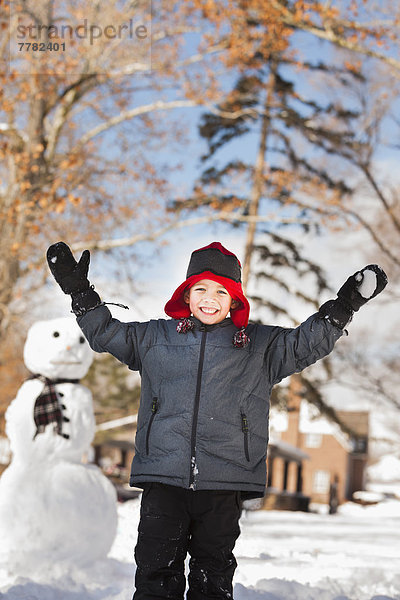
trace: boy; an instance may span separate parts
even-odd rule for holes
[[[50,247],[47,254],[50,269],[63,291],[72,295],[72,308],[84,333],[93,349],[98,352],[109,352],[142,375],[141,399],[130,483],[143,489],[138,538],[135,554],[137,567],[135,600],[182,599],[185,591],[184,560],[190,554],[187,600],[232,599],[232,578],[237,564],[232,552],[240,530],[238,524],[242,499],[261,497],[265,492],[269,396],[273,385],[330,353],[356,309],[385,288],[387,277],[377,265],[370,265],[348,279],[339,291],[337,298],[324,304],[319,311],[295,329],[249,324],[249,305],[241,286],[241,266],[236,256],[219,243],[215,242],[192,253],[186,279],[177,289],[165,306],[165,313],[173,319],[152,320],[146,323],[123,323],[113,318],[88,281],[89,252],[85,250],[78,264],[67,245],[61,242]]]

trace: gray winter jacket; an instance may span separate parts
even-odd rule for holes
[[[246,348],[235,348],[232,343],[232,337],[237,329],[229,318],[217,325],[207,326],[196,320],[194,330],[184,334],[177,333],[175,320],[152,320],[148,322],[123,323],[113,318],[106,307],[100,306],[78,318],[78,323],[93,349],[98,352],[109,352],[131,369],[140,371],[142,381],[141,398],[130,484],[139,487],[146,482],[155,481],[196,490],[218,489],[239,490],[247,497],[262,496],[265,490],[268,431],[269,398],[273,385],[330,353],[335,343],[343,332],[315,314],[295,329],[249,324],[246,331],[251,341]]]

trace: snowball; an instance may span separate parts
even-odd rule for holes
[[[377,279],[376,274],[373,270],[367,269],[363,273],[363,277],[361,285],[358,287],[358,291],[364,298],[368,299],[372,296],[375,291],[377,284]]]

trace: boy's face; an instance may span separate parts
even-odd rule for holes
[[[203,323],[211,325],[223,321],[227,316],[231,308],[235,308],[238,304],[237,300],[233,300],[224,286],[212,280],[205,279],[198,282],[185,292],[184,298],[189,307],[192,314]]]

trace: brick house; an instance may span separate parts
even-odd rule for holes
[[[301,381],[295,376],[291,380],[290,399],[286,412],[271,409],[270,422],[270,433],[271,447],[278,443],[284,443],[295,447],[308,456],[301,463],[301,485],[299,481],[298,467],[293,460],[289,461],[270,452],[268,459],[270,473],[268,482],[269,486],[293,494],[301,490],[303,494],[311,498],[312,502],[328,503],[330,485],[337,476],[339,502],[350,499],[355,491],[364,489],[364,476],[368,455],[368,436],[369,416],[367,412],[345,411],[338,412],[338,415],[353,435],[344,433],[338,425],[320,414],[317,408],[309,403],[301,396]]]
[[[286,411],[279,411],[272,408],[270,414],[270,440],[268,452],[268,471],[267,494],[262,508],[298,510],[307,510],[309,501],[327,503],[330,484],[337,475],[339,501],[350,499],[355,491],[364,489],[364,475],[368,454],[368,412],[337,412],[340,418],[355,435],[350,436],[343,433],[339,426],[321,415],[316,407],[303,399],[301,380],[296,376],[292,376],[290,384],[290,400]],[[134,454],[134,435],[136,416],[128,417],[98,426],[98,431],[105,429],[113,430],[112,435],[105,437],[101,435],[95,441],[95,457],[97,465],[104,463],[106,472],[122,485],[128,480],[131,461]]]

